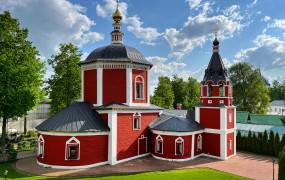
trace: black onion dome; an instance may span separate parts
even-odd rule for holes
[[[214,41],[213,40],[213,45],[216,46],[220,45],[219,44],[219,42],[216,37]]]
[[[120,43],[114,43],[107,46],[101,47],[94,50],[88,55],[85,61],[81,62],[81,64],[85,64],[98,61],[105,62],[103,61],[116,62],[129,62],[147,65],[152,66],[150,62],[146,60],[142,53],[141,53],[136,49],[135,48],[126,46]]]

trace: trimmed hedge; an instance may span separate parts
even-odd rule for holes
[[[242,136],[240,131],[238,131],[236,140],[237,142],[237,149],[240,150],[251,152],[264,155],[268,155],[277,157],[281,149],[285,144],[285,136],[282,136],[281,142],[278,133],[274,134],[274,132],[270,130],[269,136],[266,131],[262,133],[253,133],[249,131],[247,136]]]

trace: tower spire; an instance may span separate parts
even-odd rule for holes
[[[218,31],[216,28],[214,34],[215,34],[215,38],[213,42],[213,52],[219,52],[219,42],[217,38]]]
[[[122,34],[121,29],[121,25],[122,15],[120,11],[119,10],[119,0],[117,0],[116,9],[112,16],[113,18],[113,32],[112,30],[111,35],[112,43],[122,43],[123,32]]]

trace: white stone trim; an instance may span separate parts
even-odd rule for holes
[[[37,142],[38,144],[37,156],[39,156],[40,155],[39,151],[41,150],[41,157],[39,158],[44,158],[44,146],[45,142],[43,137],[41,134],[38,138]],[[40,143],[42,142],[42,148],[40,144]]]
[[[73,133],[57,132],[51,132],[39,131],[38,130],[39,134],[45,135],[58,136],[88,136],[103,135],[109,135],[109,132],[87,132],[77,133]]]
[[[133,114],[133,131],[136,131],[141,130],[141,113],[136,112],[136,113]],[[135,117],[139,117],[139,128],[135,128],[134,125],[135,127]]]
[[[215,129],[205,128],[204,131],[206,133],[221,134],[228,134],[234,132],[234,129],[223,130]]]
[[[112,165],[117,163],[117,113],[116,111],[112,111],[108,113],[108,125],[110,129],[110,135],[108,137],[108,158],[109,164],[111,164]]]
[[[234,106],[234,120],[233,118],[234,125],[234,129],[236,129],[236,108]]]
[[[147,139],[148,138],[143,135],[141,135],[138,139],[138,155],[140,155],[139,150],[139,146],[140,140],[145,139],[146,139],[146,153],[148,151],[147,147],[148,147]]]
[[[72,137],[68,140],[66,141],[65,146],[65,160],[80,160],[80,142],[77,138],[73,136],[74,137]],[[78,155],[77,159],[69,159],[67,158],[68,152],[68,146],[69,144],[73,144],[78,145]],[[71,143],[71,141],[75,141],[77,143]]]
[[[197,152],[198,150],[198,149],[201,150],[203,150],[203,139],[201,134],[199,134],[197,138]],[[200,144],[199,145],[200,142],[201,140],[201,147],[199,148]],[[200,141],[199,142],[199,140],[200,140]]]
[[[204,96],[199,98],[208,99],[229,99],[227,98],[233,99],[233,97],[221,96]]]
[[[81,66],[81,101],[84,101],[84,72],[85,72],[83,68]]]
[[[140,103],[133,103],[133,102],[128,105],[133,106],[140,106],[147,107],[151,105],[149,104],[144,102]]]
[[[147,70],[149,69],[149,65],[136,64],[128,62],[106,62],[106,60],[104,59],[96,59],[99,61],[86,64],[83,64],[81,65],[82,69],[86,70],[97,69],[95,68],[112,69],[124,69],[128,68],[139,69]],[[102,60],[103,62],[98,62]],[[109,60],[112,61],[112,59]]]
[[[46,168],[61,169],[82,169],[91,168],[99,166],[108,164],[108,161],[104,162],[97,163],[93,164],[78,166],[65,166],[55,165],[51,165],[43,163],[42,163],[37,160],[37,164],[41,166]]]
[[[134,87],[134,95],[135,95],[134,99],[137,100],[144,100],[145,98],[145,94],[144,96],[145,90],[145,84],[146,84],[144,79],[143,76],[139,75],[138,74],[135,78]],[[142,98],[137,98],[137,93],[136,88],[137,78],[141,78],[142,80],[142,87],[143,85],[142,90],[143,90],[142,93]]]
[[[184,139],[181,137],[179,137],[175,139],[175,155],[184,155],[184,147],[185,143],[184,145]],[[181,154],[177,154],[177,145],[176,144],[178,143],[182,143],[182,153]]]
[[[220,128],[222,131],[226,131],[227,129],[227,109],[225,108],[220,108]]]
[[[163,154],[163,139],[160,135],[157,135],[155,143],[155,153],[159,154]],[[157,142],[160,141],[162,142],[161,145],[161,153],[157,151]]]
[[[195,136],[193,133],[192,137],[191,150],[191,159],[193,159],[195,155],[194,156],[195,151],[194,153],[195,145]]]
[[[200,123],[200,107],[195,107],[195,121],[199,123]]]
[[[150,155],[150,153],[146,153],[144,154],[140,154],[142,155],[135,156],[128,158],[116,161],[116,164],[122,163],[128,161],[139,158],[144,157]]]
[[[116,112],[119,113],[129,113],[131,114],[136,112],[145,113],[159,113],[163,111],[161,110],[150,110],[152,109],[148,110],[137,110],[133,109],[132,111],[132,109],[128,110],[122,110],[116,109]],[[100,114],[105,113],[109,113],[115,110],[95,110]]]
[[[188,161],[194,159],[193,157],[181,159],[172,159],[155,156],[153,153],[152,156],[152,157],[156,158],[155,159],[168,161],[173,162],[181,162]]]
[[[95,105],[100,106],[101,106],[103,101],[103,69],[101,68],[97,68],[97,104]]]
[[[146,71],[147,75],[147,104],[150,104],[150,84],[149,71],[148,70]]]
[[[132,75],[132,68],[127,68],[126,71],[126,104],[130,105],[132,102],[132,93],[133,95],[132,91],[133,93],[132,89],[133,91]]]
[[[202,133],[205,131],[203,130],[191,132],[178,132],[164,131],[156,130],[152,130],[151,129],[152,133],[159,135],[163,135],[174,136],[187,136],[197,134]]]
[[[222,160],[225,160],[227,156],[227,134],[220,134],[220,156]]]
[[[233,155],[236,155],[236,130],[234,130],[234,151]]]

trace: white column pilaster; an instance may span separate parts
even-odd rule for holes
[[[150,78],[149,73],[149,68],[147,71],[147,104],[150,104],[150,79],[149,76]]]
[[[103,101],[103,69],[101,68],[97,68],[97,106],[101,106]]]
[[[132,68],[127,68],[126,71],[126,92],[127,90],[126,95],[126,103],[129,105],[133,104],[132,103],[132,83],[133,85],[132,80]]]
[[[227,129],[227,109],[225,108],[220,108],[220,127],[221,131],[226,131]]]
[[[195,143],[195,134],[192,134],[192,138],[191,149],[191,157],[193,160],[194,156],[194,149],[195,145],[194,147]]]
[[[227,158],[227,136],[226,132],[221,132],[220,137],[220,157],[223,161],[224,160]]]
[[[234,119],[233,117],[234,121],[234,155],[236,155],[236,134],[237,136],[236,129],[236,107],[234,107]]]
[[[84,101],[84,70],[81,66],[81,101]]]
[[[110,129],[110,132],[108,138],[108,158],[109,164],[113,165],[117,163],[117,113],[116,111],[112,111],[108,113],[108,125]]]
[[[195,121],[199,123],[200,123],[200,107],[195,107]]]

